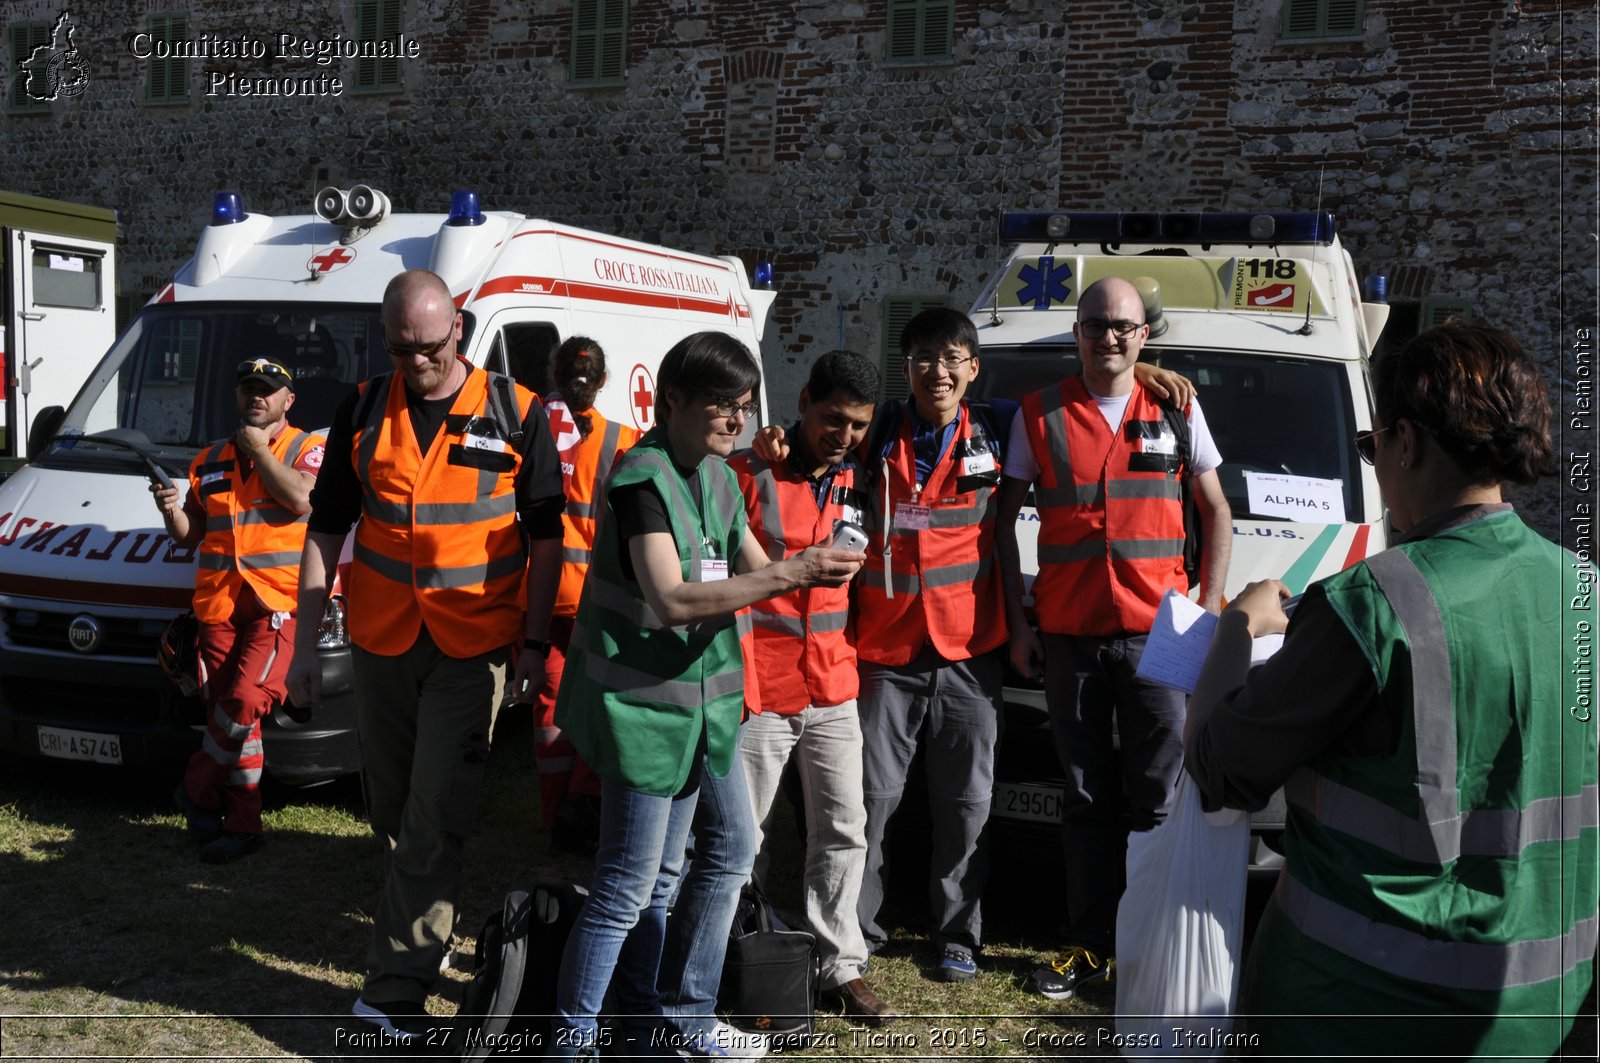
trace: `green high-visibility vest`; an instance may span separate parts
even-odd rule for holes
[[[1528,529],[1513,512],[1503,509],[1391,549],[1322,582],[1320,589],[1364,653],[1397,736],[1393,750],[1383,756],[1322,756],[1288,781],[1287,866],[1258,932],[1244,1007],[1249,1013],[1308,1013],[1365,1018],[1252,1020],[1270,1053],[1335,1056],[1544,1057],[1559,1047],[1592,980],[1597,928],[1597,763],[1595,722],[1580,706],[1580,676],[1566,666],[1571,635],[1594,615],[1574,612],[1562,589],[1576,559]]]
[[[636,579],[625,578],[621,563],[623,543],[608,503],[581,596],[554,717],[582,757],[603,777],[649,794],[672,796],[687,783],[703,733],[711,770],[720,778],[731,769],[744,709],[744,669],[741,642],[751,632],[748,610],[689,625],[667,627],[656,618]],[[694,494],[672,461],[663,427],[657,426],[621,457],[607,482],[606,497],[620,487],[650,483],[666,504],[685,582],[700,582],[708,571],[702,562],[720,559],[730,568],[746,530],[746,518],[734,473],[720,457],[706,456],[699,468],[699,492]]]

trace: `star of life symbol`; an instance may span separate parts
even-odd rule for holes
[[[1016,297],[1019,304],[1033,303],[1033,309],[1048,310],[1053,302],[1065,302],[1071,290],[1067,282],[1073,275],[1070,265],[1064,263],[1058,267],[1052,254],[1038,257],[1037,265],[1024,265],[1018,272],[1018,277],[1025,285],[1019,290]]]
[[[23,84],[27,95],[33,100],[47,102],[81,95],[88,83],[87,64],[71,40],[77,28],[68,12],[63,10],[52,25],[51,42],[34,48],[29,58],[20,64],[20,69],[29,72]]]

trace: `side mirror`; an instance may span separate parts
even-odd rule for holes
[[[63,406],[53,405],[44,408],[35,416],[26,441],[26,457],[31,461],[37,457],[53,439],[64,420],[65,410]]]

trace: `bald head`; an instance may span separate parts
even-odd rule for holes
[[[454,300],[446,283],[434,272],[422,269],[411,269],[396,275],[387,285],[382,299],[382,310],[385,315],[392,315],[401,307],[436,301],[453,309]]]
[[[1109,397],[1127,394],[1133,386],[1133,370],[1149,334],[1145,321],[1143,301],[1136,287],[1122,277],[1106,277],[1091,283],[1080,295],[1074,332],[1077,339],[1085,384],[1096,394]]]

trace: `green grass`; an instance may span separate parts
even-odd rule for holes
[[[169,801],[174,779],[54,763],[6,763],[0,771],[0,911],[6,915],[0,942],[0,1057],[344,1059],[374,905],[382,875],[381,854],[365,823],[354,781],[308,790],[268,789],[267,844],[258,854],[230,866],[201,865]],[[879,1033],[856,1029],[836,1016],[818,1016],[819,1045],[799,1058],[869,1058],[1114,1056],[1094,1040],[1112,1006],[1112,990],[1098,987],[1081,1000],[1054,1004],[1024,992],[1023,981],[1039,955],[1026,939],[1047,940],[1061,912],[1040,910],[1037,921],[1014,917],[986,949],[979,979],[961,987],[930,981],[931,948],[918,926],[920,904],[901,909],[906,924],[873,962],[869,981],[909,1016]],[[469,846],[460,931],[468,954],[478,926],[512,882],[536,876],[588,881],[591,860],[552,852],[538,823],[537,792],[526,720],[507,719],[497,738],[477,836]],[[780,831],[773,890],[779,908],[798,908],[799,843]],[[436,1016],[453,1015],[469,976],[447,971],[427,1005]],[[1045,1051],[1028,1045],[1029,1031],[1060,1039],[1084,1035],[1087,1049]]]

